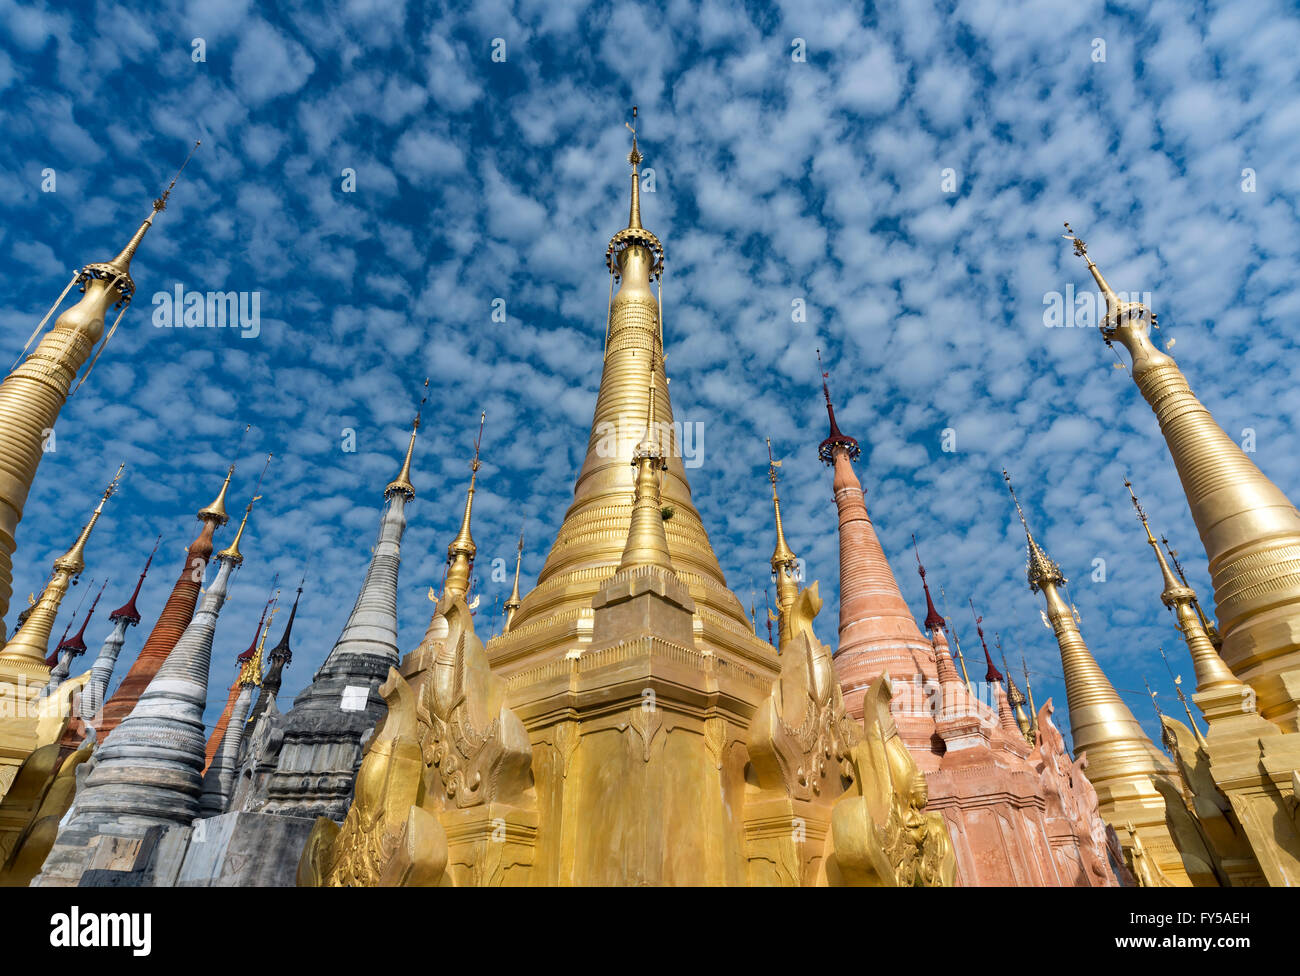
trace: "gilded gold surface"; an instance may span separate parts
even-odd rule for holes
[[[462,595],[443,598],[419,647],[402,662],[402,674],[393,668],[381,690],[389,710],[368,747],[358,775],[355,798],[341,828],[325,818],[318,820],[300,862],[298,884],[306,886],[399,886],[520,884],[527,880],[536,821],[532,788],[532,749],[522,723],[506,705],[506,683],[492,672]]]
[[[1195,821],[1188,814],[1171,764],[1146,735],[1089,650],[1078,627],[1072,608],[1062,597],[1059,588],[1067,583],[1060,569],[1035,540],[1011,488],[1011,494],[1027,537],[1029,587],[1044,596],[1049,620],[1060,650],[1075,756],[1087,756],[1087,776],[1098,792],[1101,816],[1118,832],[1123,847],[1131,855],[1139,833],[1144,844],[1139,862],[1149,878],[1179,885],[1214,885],[1219,883]]]
[[[1174,359],[1156,347],[1150,334],[1157,317],[1141,303],[1120,300],[1089,256],[1085,243],[1069,232],[1076,253],[1082,257],[1108,304],[1101,332],[1108,343],[1116,340],[1130,352],[1132,377],[1154,412],[1179,475],[1192,514],[1207,555],[1223,642],[1222,658],[1235,675],[1253,686],[1259,695],[1261,714],[1295,731],[1300,721],[1296,691],[1281,675],[1300,669],[1300,516],[1291,500],[1265,475],[1222,428],[1194,394]]]
[[[650,283],[663,271],[663,247],[641,224],[636,166],[642,157],[634,148],[633,197],[628,227],[612,238],[606,260],[619,285],[610,305],[603,370],[585,459],[577,478],[573,499],[533,590],[525,595],[507,633],[489,643],[493,662],[513,672],[568,652],[574,644],[590,640],[590,605],[602,583],[615,573],[622,557],[632,516],[636,469],[631,465],[649,407],[649,392],[645,379],[652,357],[663,360],[661,312]],[[663,437],[667,466],[661,476],[661,506],[672,511],[664,525],[670,561],[696,603],[696,624],[705,647],[722,650],[743,644],[750,654],[764,653],[745,638],[753,632],[740,600],[730,591],[692,500],[679,445],[674,438]],[[661,433],[676,429],[665,370],[655,369],[655,413]],[[540,641],[535,626],[546,633]]]

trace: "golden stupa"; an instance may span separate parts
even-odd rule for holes
[[[943,816],[926,811],[926,782],[894,728],[886,677],[871,688],[862,725],[847,716],[829,654],[811,626],[821,604],[816,583],[792,596],[782,620],[783,655],[756,636],[738,598],[729,590],[696,510],[672,430],[660,305],[651,287],[664,273],[664,247],[640,222],[638,147],[633,133],[630,223],[611,240],[606,259],[612,278],[603,370],[588,449],[569,509],[535,587],[513,610],[507,630],[484,645],[475,633],[465,590],[474,549],[469,526],[479,447],[460,531],[448,550],[449,574],[424,639],[381,688],[389,709],[361,764],[352,806],[342,824],[319,819],[299,865],[298,883],[310,885],[951,884],[956,866]]]

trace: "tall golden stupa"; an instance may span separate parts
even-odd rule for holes
[[[633,131],[630,221],[611,239],[605,259],[612,278],[603,371],[586,455],[571,504],[535,587],[513,612],[507,630],[484,645],[475,634],[465,589],[472,560],[472,480],[459,533],[449,548],[447,581],[424,638],[380,689],[389,707],[358,771],[354,800],[343,823],[318,819],[297,870],[300,885],[724,884],[731,885],[951,884],[956,870],[951,839],[942,815],[928,811],[925,781],[892,722],[889,679],[882,677],[869,689],[861,725],[847,714],[829,652],[812,631],[821,604],[816,583],[792,596],[782,615],[782,654],[756,636],[739,600],[728,588],[695,507],[676,441],[663,357],[663,313],[652,287],[664,273],[664,247],[640,222],[639,149]]]
[[[1214,590],[1224,663],[1258,693],[1260,714],[1291,732],[1300,731],[1300,514],[1292,502],[1258,467],[1218,423],[1191,390],[1188,381],[1172,357],[1156,347],[1151,336],[1158,319],[1144,304],[1117,296],[1090,256],[1085,243],[1065,224],[1076,254],[1084,259],[1108,306],[1101,330],[1107,343],[1118,341],[1130,352],[1132,378],[1155,414],[1178,474],[1206,553]]]
[[[631,154],[631,200],[628,225],[610,240],[605,260],[616,289],[609,304],[603,368],[585,460],[578,475],[571,504],[534,587],[512,617],[510,632],[492,641],[489,650],[494,667],[508,674],[523,670],[591,640],[593,596],[619,565],[632,509],[633,471],[630,462],[645,426],[649,399],[646,377],[650,358],[663,355],[663,320],[654,288],[664,272],[665,252],[657,237],[641,225],[639,167],[643,159],[634,139]],[[668,455],[662,489],[666,533],[674,567],[695,601],[694,624],[703,648],[736,655],[763,670],[772,669],[771,648],[756,638],[741,601],[729,588],[696,509],[678,445],[673,443],[674,419],[666,372],[655,371],[655,422],[664,435]]]

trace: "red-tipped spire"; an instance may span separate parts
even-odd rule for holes
[[[87,649],[84,639],[84,634],[89,621],[93,615],[96,607],[107,583],[107,578],[94,599],[90,608],[77,634],[71,638],[61,641],[56,651],[56,655],[61,652],[69,650],[74,657],[85,653]]]
[[[915,535],[911,534],[918,565],[918,571],[922,582],[927,604],[927,615],[924,622],[927,631],[943,630],[946,625],[944,620],[935,607],[926,580],[926,571],[921,561]]]
[[[157,539],[153,550],[148,558],[144,569],[140,575],[135,588],[128,602],[110,614],[109,620],[115,622],[123,618],[132,626],[140,624],[141,616],[136,607],[136,600],[144,580],[149,570],[153,557],[156,553],[161,539],[161,534]]]
[[[986,682],[1001,684],[1003,680],[1003,676],[994,665],[981,627],[982,617],[977,614],[973,605],[973,600],[969,600],[971,608],[976,623],[977,631],[987,661]]]
[[[817,354],[823,389],[829,419],[830,431],[829,436],[819,445],[819,458],[828,466],[833,464],[833,452],[836,447],[842,447],[847,451],[850,460],[855,461],[860,457],[861,448],[855,439],[844,434],[838,428],[828,388],[828,372],[823,369],[819,348]]]
[[[259,639],[266,615],[272,601],[268,600],[267,604],[265,605],[254,633],[252,642],[247,650],[238,655],[237,662],[241,669],[244,664],[251,660],[256,652]]]
[[[54,650],[46,657],[45,662],[48,667],[54,667],[58,662],[59,657],[62,650],[67,641],[71,625],[75,620],[76,613],[74,612],[73,616],[65,627],[65,630]]]

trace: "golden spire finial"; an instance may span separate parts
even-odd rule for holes
[[[141,241],[151,226],[156,214],[165,209],[167,201],[171,192],[184,169],[201,143],[197,139],[195,144],[161,196],[153,201],[152,209],[128,243],[118,255],[109,262],[102,264],[88,265],[87,270],[93,269],[102,272],[112,272],[114,276],[120,276],[124,279],[119,287],[123,302],[129,302],[134,290],[134,285],[129,274],[130,263]]]
[[[242,666],[237,683],[246,686],[260,686],[262,681],[265,644],[274,618],[279,609],[278,602],[280,592],[278,588],[270,602],[269,614],[261,631],[261,635],[254,654]]]
[[[1032,689],[1026,659],[1022,653],[1022,672],[1025,682],[1025,691],[1029,708],[1031,732],[1037,733],[1037,712],[1032,693]]]
[[[517,557],[512,592],[504,605],[505,619],[503,633],[508,633],[515,613],[521,604],[519,589],[519,583],[524,543],[524,533],[521,527],[517,550]]]
[[[770,438],[766,439],[769,458],[768,479],[771,485],[776,533],[776,543],[770,563],[777,594],[777,602],[780,615],[780,647],[784,647],[794,635],[790,626],[790,614],[798,593],[797,557],[788,544],[784,535],[783,524],[777,487],[778,477],[777,471],[783,462],[773,456]]]
[[[1119,304],[1118,299],[1113,290],[1089,255],[1086,243],[1075,234],[1069,222],[1065,222],[1064,226],[1067,232],[1061,237],[1072,242],[1074,253],[1084,259],[1099,288],[1106,299],[1109,307],[1114,308]]]
[[[211,521],[218,527],[224,526],[229,520],[225,504],[225,500],[230,482],[237,464],[233,461],[229,466],[226,477],[217,497],[210,504],[199,510],[196,517],[201,521]],[[251,427],[251,423],[246,423],[245,427],[241,433],[235,452],[235,458],[239,456],[245,438]]]
[[[642,229],[639,201],[639,165],[644,159],[638,148],[635,124],[637,117],[637,106],[632,106],[632,122],[625,122],[625,126],[632,132],[632,148],[627,158],[632,167],[631,182],[631,200],[629,221],[628,228],[633,229]]]
[[[117,491],[125,465],[122,461],[114,476],[107,486],[100,500],[87,523],[70,549],[54,562],[54,570],[63,570],[71,576],[78,576],[84,568],[84,552],[87,541],[108,499]]]
[[[618,572],[638,566],[652,565],[671,573],[673,569],[667,543],[664,520],[672,514],[660,508],[660,472],[668,467],[655,431],[655,392],[656,370],[659,357],[652,349],[649,362],[647,422],[646,434],[634,453],[631,463],[636,468],[633,506],[627,539],[619,566]]]
[[[1185,599],[1190,600],[1193,595],[1189,587],[1179,584],[1175,579],[1154,536],[1151,531],[1147,517],[1129,479],[1125,478],[1124,483],[1130,495],[1132,504],[1143,527],[1149,544],[1156,556],[1164,584],[1161,600],[1172,610],[1178,601]]]
[[[424,382],[424,393],[412,423],[412,428],[403,465],[396,479],[387,486],[384,493],[385,499],[395,493],[402,493],[408,501],[414,497],[415,492],[410,480],[413,451],[421,420],[422,410],[428,395],[429,379],[427,376]]]
[[[196,517],[202,521],[214,521],[218,527],[225,525],[229,520],[225,505],[225,501],[229,485],[235,469],[235,463],[231,463],[218,495],[210,504],[199,510]]]
[[[766,441],[769,458],[768,479],[771,485],[777,541],[771,560],[773,571],[778,573],[781,567],[796,560],[796,556],[788,545],[784,535],[777,485],[778,479],[778,470],[782,465],[782,461],[773,457],[770,436]],[[781,588],[778,582],[778,594]]]
[[[1208,634],[1203,617],[1199,610],[1194,589],[1189,586],[1184,577],[1180,580],[1175,578],[1148,524],[1146,515],[1139,502],[1128,479],[1124,482],[1130,493],[1133,504],[1145,529],[1148,542],[1156,556],[1162,577],[1163,587],[1160,601],[1175,614],[1176,622],[1192,657],[1199,691],[1239,685],[1241,683],[1223,661]],[[1176,686],[1182,683],[1175,680]]]
[[[1057,564],[1051,560],[1032,535],[1008,473],[1005,467],[1002,472],[1015,506],[1019,518],[1026,533],[1028,549],[1027,580],[1032,591],[1038,592],[1044,583],[1063,585],[1066,581]]]
[[[448,547],[448,567],[444,589],[444,595],[451,593],[457,596],[464,596],[468,591],[473,562],[477,551],[471,530],[472,507],[476,486],[477,473],[481,466],[480,457],[481,443],[486,411],[482,411],[471,464],[471,480],[468,487],[462,522],[458,533]]]
[[[1178,551],[1173,549],[1166,536],[1162,534],[1160,540],[1166,550],[1181,583],[1192,591],[1192,604],[1202,628],[1217,652],[1221,650],[1222,638],[1217,628],[1215,621],[1208,618],[1203,609],[1196,593],[1189,583],[1178,556]]]
[[[216,558],[225,560],[236,566],[242,564],[244,558],[239,546],[244,531],[255,502],[259,500],[264,496],[256,493],[246,506],[245,512],[235,537],[230,546],[218,553]],[[273,455],[269,452],[262,473],[259,477],[255,488],[255,492],[259,489]]]
[[[620,277],[622,273],[623,251],[640,246],[650,252],[650,263],[646,272],[651,281],[661,277],[664,266],[664,248],[658,238],[643,227],[640,210],[640,179],[639,166],[644,158],[639,151],[637,133],[634,126],[637,116],[637,109],[633,105],[633,121],[624,123],[632,134],[632,148],[627,158],[632,167],[630,206],[628,225],[611,239],[606,254],[606,266],[614,277]]]
[[[123,468],[123,463],[106,489],[93,513],[71,548],[54,562],[53,570],[39,600],[33,602],[25,623],[20,615],[20,628],[9,642],[0,646],[0,659],[11,661],[24,661],[36,666],[42,666],[48,651],[48,643],[61,602],[70,582],[80,575],[84,568],[84,551],[87,540],[103,509],[105,502],[116,491]]]
[[[1183,706],[1196,740],[1201,747],[1206,748],[1207,744],[1199,729],[1181,686],[1182,682],[1181,675],[1175,674],[1164,651],[1162,645],[1158,649],[1173,682],[1178,697]]]

